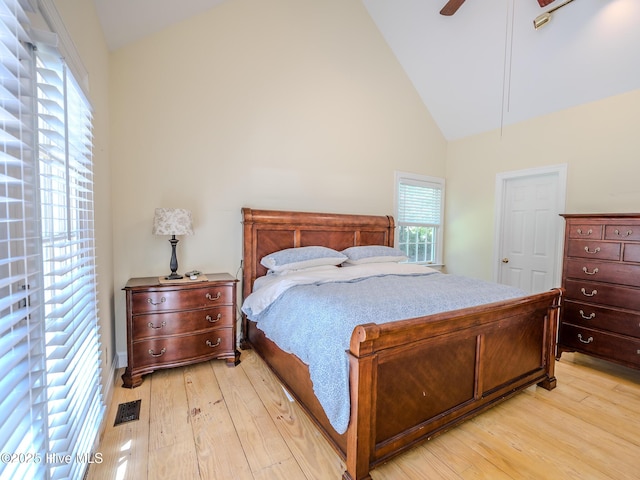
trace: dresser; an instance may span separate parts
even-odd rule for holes
[[[640,214],[563,214],[566,222],[563,269],[563,283],[566,293],[561,312],[557,354],[559,359],[563,351],[575,351],[615,362],[633,368],[640,368]]]
[[[175,367],[213,359],[225,359],[229,366],[238,365],[240,355],[236,348],[236,279],[227,273],[205,274],[206,280],[186,281],[179,283],[161,283],[159,277],[131,278],[123,289],[126,293],[128,365],[122,377],[125,387],[133,388],[142,384],[142,376],[158,369]]]

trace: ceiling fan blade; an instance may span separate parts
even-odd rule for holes
[[[465,1],[466,0],[449,0],[441,10],[440,13],[441,15],[450,16],[456,13],[456,12]]]
[[[538,2],[541,8],[542,8],[548,5],[554,1],[555,0],[538,0]]]

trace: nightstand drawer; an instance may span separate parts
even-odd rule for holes
[[[183,312],[177,312],[150,314],[139,315],[133,318],[133,338],[134,342],[146,338],[195,332],[206,330],[217,327],[223,327],[232,326],[234,319],[234,312],[232,306],[223,306],[207,309],[195,310]]]
[[[187,358],[190,364],[195,360],[207,357],[215,358],[227,353],[233,357],[235,347],[231,329],[221,328],[202,333],[178,337],[161,337],[137,342],[134,352],[134,361],[136,366],[141,369],[150,366],[164,366],[185,363]]]
[[[234,290],[232,285],[214,285],[197,288],[168,289],[168,288],[149,289],[143,292],[135,292],[132,296],[132,314],[134,315],[142,313],[202,308],[220,305],[232,304],[233,300],[232,295]]]
[[[559,340],[561,344],[577,350],[604,358],[614,360],[628,364],[632,364],[636,366],[640,366],[640,340],[624,336],[562,323],[560,330],[560,335]]]

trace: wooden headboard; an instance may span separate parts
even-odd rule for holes
[[[266,210],[256,210],[243,207],[242,216],[244,237],[243,246],[243,299],[251,293],[253,284],[256,278],[266,274],[266,270],[259,262],[265,255],[287,248],[307,246],[325,246],[339,251],[351,246],[368,245],[380,245],[393,246],[394,238],[394,220],[392,216],[383,216],[301,212]]]

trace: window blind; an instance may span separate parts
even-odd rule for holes
[[[46,478],[46,469],[42,456],[48,449],[46,430],[47,417],[44,333],[42,318],[41,261],[40,255],[38,213],[37,166],[34,149],[33,63],[27,36],[28,21],[21,4],[16,0],[3,0],[0,4],[0,152],[0,370],[2,374],[0,378],[0,453],[12,455],[0,461],[0,478]]]
[[[411,179],[406,179],[402,178],[399,182],[398,189],[398,217],[397,221],[402,225],[440,225],[442,220],[442,187],[439,183],[424,182]]]
[[[92,452],[104,410],[100,380],[100,345],[98,323],[93,204],[92,119],[88,104],[57,51],[49,46],[38,44],[36,50],[41,222],[42,240],[44,311],[46,330],[46,355],[49,451],[71,456],[72,462],[49,465],[51,479],[66,478],[81,478],[87,463],[77,460]]]

